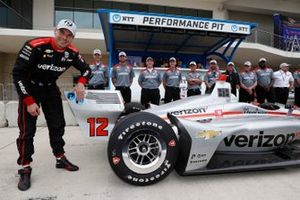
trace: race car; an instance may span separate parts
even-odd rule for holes
[[[190,97],[170,103],[152,107],[145,110],[137,103],[124,104],[119,91],[110,91],[88,90],[83,102],[78,102],[73,91],[65,93],[71,108],[82,130],[88,137],[103,140],[108,140],[108,146],[107,153],[109,162],[116,175],[128,183],[136,185],[149,185],[160,181],[169,175],[173,168],[181,175],[209,174],[280,168],[300,165],[300,149],[297,145],[297,140],[300,136],[300,111],[289,106],[268,103],[257,105],[237,102],[237,98],[231,94],[230,84],[220,80],[216,84],[212,93],[208,95],[202,95]]]

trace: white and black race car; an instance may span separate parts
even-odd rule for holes
[[[266,103],[258,106],[250,104],[237,102],[236,97],[230,94],[230,84],[218,80],[212,94],[191,97],[137,112],[141,110],[141,106],[136,103],[131,103],[124,106],[121,95],[118,91],[105,91],[87,90],[84,102],[77,102],[74,93],[70,92],[65,93],[69,103],[79,124],[83,131],[88,137],[103,140],[108,139],[108,160],[113,170],[122,180],[135,185],[147,185],[155,183],[166,177],[175,168],[180,175],[204,174],[269,169],[300,165],[300,151],[295,142],[300,136],[300,111],[286,106]]]

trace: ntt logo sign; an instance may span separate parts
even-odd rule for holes
[[[121,21],[121,16],[118,14],[114,14],[112,17],[112,18],[114,22],[118,22]]]
[[[238,26],[236,25],[232,25],[231,28],[232,31],[234,32],[238,31]]]

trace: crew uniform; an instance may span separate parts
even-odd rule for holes
[[[204,77],[204,81],[206,81],[210,87],[211,88],[206,88],[206,89],[205,93],[208,94],[209,94],[213,91],[216,81],[219,77],[220,76],[220,72],[217,70],[209,70]]]
[[[266,68],[264,69],[258,69],[256,72],[257,78],[257,82],[256,91],[257,101],[260,103],[264,103],[266,98],[268,102],[274,103],[275,101],[273,90],[271,86],[272,82],[273,70],[270,68]],[[269,91],[268,91],[264,88],[269,88]]]
[[[107,65],[105,65],[101,63],[94,63],[90,65],[91,71],[92,76],[89,81],[88,89],[99,89],[104,90],[107,83],[108,83],[109,73]]]
[[[50,143],[54,155],[58,157],[64,154],[64,145],[65,143],[63,139],[65,123],[61,95],[58,86],[56,85],[56,81],[60,75],[66,71],[71,66],[73,66],[81,72],[81,76],[78,81],[84,84],[86,83],[90,74],[90,70],[88,66],[81,57],[77,49],[71,45],[62,50],[57,47],[53,37],[47,37],[45,38],[38,38],[26,42],[18,54],[17,60],[13,69],[13,78],[16,89],[19,95],[19,111],[18,125],[20,130],[20,134],[17,140],[17,145],[19,153],[19,157],[17,161],[18,165],[28,165],[32,160],[32,154],[34,153],[33,138],[35,134],[37,117],[30,115],[27,111],[27,106],[37,102],[37,105],[41,105],[46,119],[49,131]]]
[[[131,66],[127,64],[125,65],[117,64],[113,67],[112,74],[112,79],[114,79],[116,80],[115,84],[116,90],[118,90],[120,91],[125,102],[126,103],[130,102],[131,100],[131,91],[130,86],[132,82],[135,75],[134,74],[132,66]]]
[[[296,70],[293,75],[294,79],[294,88],[295,86],[294,93],[295,91],[294,95],[295,105],[298,105],[296,106],[300,107],[300,82],[299,84],[300,80],[300,70]]]
[[[157,70],[153,69],[151,71],[148,69],[144,69],[140,74],[138,81],[139,85],[142,87],[141,96],[141,104],[145,106],[147,109],[149,106],[149,102],[153,104],[159,105],[160,99],[160,94],[159,87],[161,83],[162,79],[160,74]]]
[[[202,82],[199,84],[188,84],[188,87],[187,96],[201,95],[201,86]],[[187,76],[187,81],[189,82],[191,80],[198,80],[202,81],[201,78],[201,74],[199,72],[195,71],[194,72],[190,71]],[[192,61],[190,65],[193,64],[197,65],[196,64],[196,63]]]
[[[281,63],[280,66],[280,70],[277,71],[273,73],[274,84],[273,84],[275,95],[275,99],[277,103],[286,104],[288,99],[289,92],[289,88],[291,87],[294,82],[294,79],[292,74],[288,71],[284,71],[283,68],[289,67],[289,64],[285,63]]]
[[[251,71],[247,72],[243,72],[239,75],[240,79],[240,83],[244,84],[246,87],[250,87],[254,85],[257,81],[257,77],[255,73]],[[246,90],[241,87],[240,89],[239,96],[239,101],[242,102],[246,102],[250,103],[250,102],[254,101],[255,97],[254,91],[253,89],[253,93],[250,95]]]
[[[163,77],[163,81],[166,83],[165,88],[165,103],[168,103],[172,101],[172,100],[174,101],[180,99],[180,89],[179,87],[182,76],[181,72],[176,68],[176,69],[172,71],[173,70],[168,69],[164,74]]]

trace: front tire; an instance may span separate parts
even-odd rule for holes
[[[118,123],[113,130],[108,145],[108,157],[110,165],[114,171],[121,179],[130,184],[143,186],[153,184],[160,181],[169,175],[169,174],[173,169],[175,165],[178,152],[177,149],[177,137],[172,129],[164,120],[153,114],[145,112],[140,112],[131,114]]]

